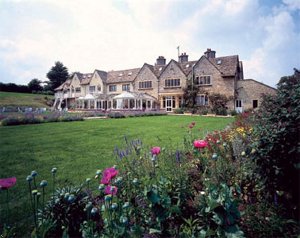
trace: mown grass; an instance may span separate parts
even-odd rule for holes
[[[49,99],[53,99],[55,97],[51,95],[34,94],[24,93],[4,92],[0,92],[0,107],[4,107],[8,106],[13,107],[25,107],[23,106],[36,108],[39,107],[48,107],[46,103],[48,98]]]
[[[76,122],[49,123],[33,125],[16,126],[8,127],[0,127],[0,178],[15,176],[17,177],[17,185],[9,191],[11,200],[10,205],[11,211],[10,216],[10,220],[16,222],[17,229],[21,229],[26,220],[26,214],[30,214],[28,187],[26,177],[32,170],[36,170],[38,173],[37,181],[44,179],[48,180],[51,186],[51,167],[58,167],[57,177],[59,186],[63,186],[67,184],[78,184],[84,182],[87,177],[93,178],[97,169],[102,169],[115,164],[115,159],[113,155],[113,150],[116,145],[121,146],[124,142],[124,134],[130,139],[141,139],[146,147],[157,146],[174,148],[179,148],[183,146],[183,138],[189,133],[188,125],[193,121],[197,122],[193,132],[201,138],[209,131],[222,129],[235,119],[231,118],[226,118],[179,116],[160,116],[158,117],[144,117],[120,119],[99,119]],[[4,219],[4,215],[5,193],[0,194],[1,214],[1,220]],[[99,181],[93,180],[93,184],[96,188]]]

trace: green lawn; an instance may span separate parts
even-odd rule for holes
[[[24,106],[31,107],[49,107],[46,105],[47,99],[51,99],[55,98],[51,95],[32,94],[26,93],[3,92],[2,92],[0,90],[0,107],[7,106],[13,106],[20,107]]]
[[[141,139],[146,147],[157,146],[165,146],[174,148],[183,147],[183,137],[188,133],[188,124],[195,120],[196,124],[193,132],[201,138],[209,131],[221,129],[234,120],[233,118],[226,118],[179,116],[157,116],[155,117],[141,117],[121,119],[96,119],[77,122],[48,123],[42,124],[5,127],[0,127],[0,178],[15,176],[17,177],[17,185],[9,192],[12,199],[10,206],[13,208],[14,220],[20,220],[24,218],[24,213],[29,212],[28,198],[26,177],[32,170],[36,170],[38,173],[37,181],[44,179],[51,181],[51,167],[57,167],[58,171],[57,175],[59,184],[72,183],[77,184],[84,181],[88,177],[94,177],[96,170],[111,166],[116,162],[113,156],[113,150],[116,145],[121,146],[124,142],[124,134],[130,139]],[[4,206],[5,193],[0,194],[0,195],[1,208]],[[94,180],[94,186],[98,182]],[[3,217],[3,209],[1,214]]]

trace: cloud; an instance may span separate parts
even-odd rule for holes
[[[296,57],[291,57],[299,48],[299,27],[295,23],[299,16],[299,1],[285,0],[281,3],[261,6],[262,2],[257,0],[211,0],[171,1],[151,0],[101,1],[91,0],[84,3],[80,0],[41,1],[35,0],[14,1],[2,0],[0,4],[0,63],[6,67],[0,67],[1,80],[27,84],[33,77],[44,81],[46,74],[56,60],[62,61],[69,71],[93,72],[94,69],[111,70],[139,67],[145,62],[153,64],[158,55],[164,55],[168,60],[177,58],[176,46],[180,45],[180,50],[188,53],[191,60],[199,59],[207,47],[217,51],[217,56],[239,54],[244,63],[245,77],[253,78],[275,86],[279,76],[287,74],[297,63]]]

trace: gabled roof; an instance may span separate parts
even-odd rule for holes
[[[85,85],[89,84],[92,78],[92,75],[94,74],[90,73],[84,73],[86,74],[80,73],[76,73],[77,77],[79,78],[80,82],[81,85]]]
[[[107,79],[107,72],[99,70],[96,69],[95,72],[97,72],[97,73],[100,77],[102,80],[106,81]]]
[[[69,79],[68,79],[58,87],[54,89],[54,91],[58,91],[63,90],[69,88],[71,81],[70,77]]]
[[[211,58],[207,59],[223,74],[221,75],[225,77],[228,76],[235,76],[237,69],[238,63],[239,65],[239,60],[238,55],[234,55],[232,56],[227,56],[223,57]]]
[[[196,61],[189,61],[187,62],[179,63],[180,66],[182,70],[185,74],[186,75],[187,75],[192,71],[192,67],[198,62]]]
[[[173,59],[171,59],[169,63],[163,68],[162,68],[161,72],[159,76],[159,78],[168,67],[172,62],[181,70],[183,74],[185,74],[178,62]]]
[[[141,69],[146,68],[150,69],[150,70],[153,74],[154,76],[158,78],[158,72],[155,71],[159,71],[160,73],[160,71],[155,69],[156,66],[151,65],[147,63],[144,63],[144,64],[140,69],[137,75],[138,77],[138,74],[143,70]]]
[[[109,71],[107,74],[107,83],[115,83],[130,82],[134,81],[137,75],[140,70],[140,68],[136,68],[132,69],[123,70],[113,71]]]

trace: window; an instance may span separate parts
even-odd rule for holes
[[[200,106],[207,106],[208,104],[208,96],[206,95],[199,95],[201,96],[197,96],[196,99],[196,104]]]
[[[236,100],[236,108],[241,107],[242,107],[242,100]]]
[[[80,93],[81,92],[81,88],[80,87],[76,87],[75,90],[76,93]]]
[[[166,79],[165,82],[165,87],[179,87],[180,85],[180,79]]]
[[[117,91],[117,86],[115,85],[109,85],[109,90],[110,92],[114,92]]]
[[[253,108],[257,108],[258,106],[258,100],[253,100]]]
[[[211,85],[211,76],[207,75],[205,76],[196,76],[196,77],[195,81],[196,85],[202,86],[200,85]]]
[[[144,82],[139,82],[139,89],[143,89],[152,88],[152,81],[142,81]]]
[[[90,93],[94,93],[95,92],[95,88],[97,87],[93,86],[89,86],[89,91]]]
[[[130,91],[130,84],[123,84],[122,87],[122,91]]]

